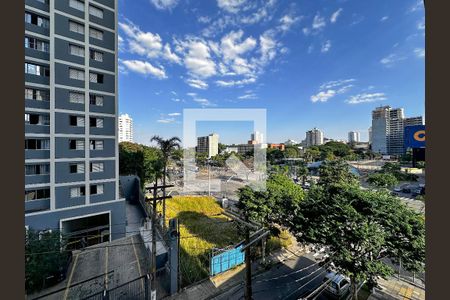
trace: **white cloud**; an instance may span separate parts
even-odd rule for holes
[[[369,102],[383,101],[387,99],[386,95],[383,93],[362,93],[364,94],[360,94],[352,96],[350,98],[345,101],[350,104],[371,103]]]
[[[297,22],[302,18],[298,17],[294,17],[290,15],[284,15],[280,20],[281,25],[278,27],[283,31],[287,31]]]
[[[229,80],[231,81],[217,80],[216,83],[217,85],[223,87],[242,86],[248,84],[250,84],[256,82],[256,78],[252,77],[248,78],[247,78],[240,80]]]
[[[310,34],[311,30],[308,28],[306,27],[302,29],[303,32],[305,36],[308,36]]]
[[[316,94],[311,96],[311,101],[314,103],[319,101],[320,102],[325,102],[336,95],[336,91],[334,90],[329,90],[325,91],[322,91]]]
[[[184,58],[184,64],[191,74],[196,77],[207,78],[217,74],[215,62],[212,59],[210,53],[210,49],[205,41],[198,39],[194,39],[187,42],[187,53]]]
[[[387,67],[391,67],[397,62],[405,59],[405,57],[400,56],[396,54],[391,54],[385,57],[380,60],[380,63]]]
[[[389,19],[389,16],[384,16],[379,20],[382,22],[383,22]]]
[[[173,113],[169,113],[168,116],[174,117],[175,116],[179,116],[182,114],[180,113],[177,112]]]
[[[192,97],[196,97],[197,95],[197,93],[192,92],[188,92],[190,93],[185,94]]]
[[[417,29],[420,30],[425,30],[425,22],[426,21],[422,20],[421,21],[417,23]]]
[[[199,79],[187,79],[186,82],[189,86],[199,89],[204,89],[208,88],[208,84],[204,81]]]
[[[156,121],[159,123],[167,124],[174,123],[176,121],[175,118],[166,118],[162,117]]]
[[[217,3],[220,8],[230,13],[235,13],[239,12],[239,11],[246,2],[246,0],[217,0]]]
[[[416,11],[421,10],[425,7],[424,6],[423,0],[416,0],[416,3],[409,8],[408,12],[411,13]]]
[[[324,53],[329,51],[331,47],[331,42],[332,41],[328,40],[327,41],[323,43],[321,48],[321,52]]]
[[[321,17],[319,13],[317,13],[314,18],[313,21],[312,25],[312,29],[319,30],[325,27],[326,25],[326,23],[325,18]]]
[[[343,10],[344,9],[340,8],[332,14],[330,18],[330,22],[333,23],[335,23]]]
[[[146,61],[134,60],[122,60],[121,62],[128,70],[136,72],[142,74],[146,75],[150,74],[159,79],[163,79],[167,78],[165,71],[162,67],[158,68]]]
[[[150,0],[150,1],[157,9],[164,10],[169,9],[169,10],[173,8],[178,4],[178,0]]]
[[[355,79],[342,79],[340,80],[330,81],[322,84],[319,88],[319,92],[316,94],[311,96],[311,98],[310,98],[313,103],[318,102],[326,102],[333,97],[339,94],[342,94],[348,91],[353,85],[348,83],[350,83],[355,81]]]
[[[220,50],[219,52],[222,54],[223,59],[223,63],[227,65],[237,74],[242,75],[246,75],[253,74],[255,66],[249,63],[247,59],[241,56],[254,49],[257,43],[253,37],[249,37],[242,41],[243,32],[244,31],[240,30],[236,32],[232,31],[221,39]],[[220,67],[223,71],[225,65]]]
[[[256,94],[252,93],[247,93],[249,94],[245,94],[238,97],[238,99],[245,100],[257,99],[257,98]]]
[[[354,79],[344,79],[340,80],[330,81],[325,83],[320,86],[320,90],[327,89],[329,89],[339,87],[352,82],[357,81]]]
[[[170,45],[169,44],[165,44],[163,54],[164,58],[165,58],[170,61],[175,63],[180,64],[181,62],[181,58],[171,51]]]
[[[425,57],[425,49],[421,48],[416,48],[415,47],[414,52],[417,57]]]
[[[150,58],[154,58],[159,56],[163,47],[161,38],[156,32],[156,34],[149,32],[143,32],[136,26],[130,22],[128,23],[124,23],[120,22],[119,25],[129,39],[128,40],[129,51],[141,55],[146,56]]]
[[[207,16],[202,16],[198,18],[198,21],[201,23],[206,24],[211,22],[211,18]]]

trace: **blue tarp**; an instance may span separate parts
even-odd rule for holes
[[[211,257],[210,275],[213,276],[220,273],[224,272],[240,264],[244,263],[245,257],[245,253],[241,251],[243,244],[237,247],[223,252],[219,254],[215,255]]]

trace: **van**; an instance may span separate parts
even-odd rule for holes
[[[325,282],[331,280],[325,289],[327,293],[332,295],[334,297],[332,298],[341,299],[345,296],[347,296],[350,289],[350,283],[349,281],[344,275],[333,272],[329,272],[322,281]]]

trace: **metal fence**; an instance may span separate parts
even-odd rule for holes
[[[150,276],[147,274],[125,283],[121,285],[115,287],[111,289],[104,290],[100,292],[96,293],[84,298],[79,298],[86,300],[131,300],[145,300],[150,299]]]
[[[213,250],[211,257],[210,264],[210,277],[215,275],[226,271],[240,264],[244,263],[245,257],[245,253],[241,251],[243,245],[241,244],[232,248]]]

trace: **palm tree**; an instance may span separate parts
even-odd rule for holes
[[[169,159],[172,155],[175,150],[179,150],[181,141],[179,137],[173,137],[166,140],[159,136],[156,135],[151,138],[151,142],[156,142],[161,152],[162,156],[163,171],[162,175],[163,185],[164,187],[166,183],[167,170],[167,166]],[[165,213],[166,209],[165,200],[166,193],[165,192],[165,188],[163,188],[163,212],[162,216],[164,229],[165,227]]]

